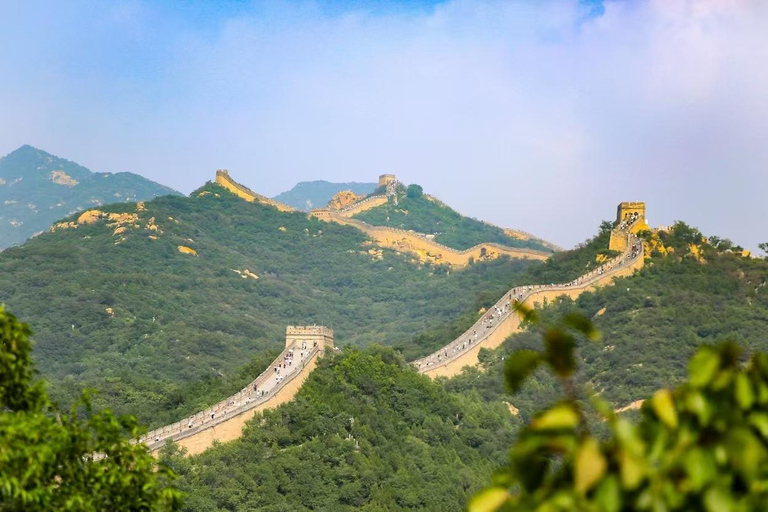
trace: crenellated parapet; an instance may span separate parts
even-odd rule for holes
[[[287,326],[286,333],[286,348],[296,345],[297,346],[318,347],[321,352],[334,349],[334,334],[331,328],[323,326],[311,325],[313,326]]]
[[[611,233],[609,245],[609,250],[622,251],[626,250],[626,231],[634,234],[650,229],[646,220],[646,206],[644,202],[621,202],[617,208],[617,213],[616,226]]]
[[[170,439],[188,450],[188,454],[200,453],[217,441],[222,442],[232,440],[240,436],[246,421],[253,417],[257,412],[274,408],[293,399],[305,380],[317,364],[317,358],[322,357],[326,351],[333,349],[333,331],[329,327],[314,326],[288,326],[286,330],[286,345],[284,350],[258,377],[237,393],[209,407],[175,423],[158,428],[148,433],[138,440],[148,446],[151,451],[156,452]]]
[[[497,258],[504,255],[517,259],[547,260],[552,253],[523,248],[515,248],[496,243],[482,243],[465,250],[459,250],[444,245],[418,232],[383,226],[375,226],[355,218],[351,218],[332,210],[313,210],[310,215],[320,220],[351,226],[362,231],[379,245],[403,253],[407,253],[439,263],[443,263],[458,267],[468,266],[473,261],[477,262]]]
[[[437,351],[413,363],[420,373],[433,377],[443,376],[450,377],[461,372],[463,367],[478,365],[479,350],[496,348],[510,336],[520,331],[522,322],[516,312],[521,304],[529,308],[543,305],[560,297],[576,298],[584,292],[592,291],[599,287],[612,284],[615,278],[631,275],[644,266],[644,244],[632,231],[634,224],[629,222],[620,225],[616,232],[625,238],[624,249],[620,255],[568,283],[520,286],[510,290],[494,305],[477,320],[473,326],[457,338]],[[636,223],[639,217],[632,216]]]

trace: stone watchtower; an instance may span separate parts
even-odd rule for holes
[[[617,227],[612,230],[609,245],[609,250],[624,251],[627,247],[627,230],[622,230],[618,228],[623,222],[627,222],[637,214],[637,219],[629,229],[629,232],[636,233],[650,229],[646,221],[646,206],[644,202],[621,202],[617,208]]]
[[[379,176],[378,185],[378,187],[385,187],[389,185],[390,183],[395,182],[397,181],[396,176],[393,174],[383,174]]]
[[[286,333],[286,349],[295,344],[300,344],[306,340],[308,347],[312,347],[317,344],[321,354],[327,349],[332,350],[334,346],[334,337],[333,330],[324,326],[316,326],[287,326]]]

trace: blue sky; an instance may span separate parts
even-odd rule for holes
[[[618,201],[647,200],[651,222],[658,225],[682,218],[709,233],[727,236],[752,248],[762,241],[762,191],[768,189],[768,94],[768,2],[758,0],[467,0],[376,2],[359,0],[271,1],[8,0],[0,24],[0,155],[28,143],[97,170],[130,170],[188,193],[212,177],[216,168],[228,168],[235,178],[270,196],[305,180],[370,181],[386,171],[420,184],[466,214],[536,233],[563,245],[572,245],[592,235],[601,220],[611,217]]]

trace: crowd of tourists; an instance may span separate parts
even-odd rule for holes
[[[634,260],[642,253],[642,242],[635,234],[628,234],[630,244],[627,250],[618,257],[599,266],[592,271],[568,283],[530,286],[521,286],[512,289],[488,311],[484,312],[482,318],[469,330],[452,342],[431,355],[415,362],[417,369],[424,370],[430,367],[440,365],[457,357],[468,350],[473,346],[482,341],[493,332],[494,325],[499,326],[531,293],[552,289],[567,289],[581,287],[597,279],[609,272]],[[626,230],[639,218],[636,213],[626,217],[626,222],[620,223],[620,229]]]
[[[245,409],[255,402],[261,401],[269,396],[270,392],[275,390],[285,378],[289,376],[295,371],[303,367],[303,362],[313,353],[313,349],[318,345],[315,341],[310,348],[305,340],[299,348],[290,348],[283,353],[272,367],[271,376],[269,370],[263,373],[251,384],[240,392],[203,413],[198,413],[173,425],[166,430],[166,427],[150,433],[145,437],[138,440],[142,442],[148,442],[156,444],[165,439],[172,438],[203,425],[208,424],[224,417],[231,413]]]

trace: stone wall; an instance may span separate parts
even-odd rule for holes
[[[331,211],[345,217],[351,217],[367,210],[387,204],[388,198],[383,195],[376,195],[374,196],[370,196],[341,209]]]
[[[315,367],[318,358],[323,356],[326,350],[332,350],[334,345],[333,330],[324,326],[287,326],[286,331],[286,348],[266,370],[239,392],[206,409],[175,423],[158,428],[148,433],[139,440],[148,445],[152,453],[157,453],[167,441],[171,440],[188,449],[189,454],[199,453],[209,447],[215,441],[228,441],[239,437],[243,426],[256,412],[277,407],[283,403],[290,401],[300,388],[303,382]],[[281,371],[282,381],[275,383],[276,369],[290,352],[295,365],[289,365]],[[299,357],[303,351],[307,355],[303,358]]]
[[[423,235],[416,232],[381,226],[374,226],[357,219],[349,218],[331,211],[320,211],[316,216],[314,211],[312,215],[321,220],[334,222],[355,227],[365,233],[379,245],[400,252],[413,254],[418,257],[439,263],[444,263],[456,267],[463,267],[468,265],[470,260],[479,261],[496,258],[505,254],[511,258],[524,259],[547,260],[552,254],[528,249],[511,248],[500,244],[490,243],[483,243],[462,251],[451,248],[427,238]]]
[[[434,378],[440,376],[451,377],[460,373],[465,366],[475,366],[479,363],[478,355],[482,348],[492,349],[498,347],[511,335],[520,331],[521,320],[513,308],[506,311],[504,318],[495,318],[496,323],[489,331],[484,315],[467,331],[440,350],[420,360],[414,362],[420,372]],[[643,243],[626,229],[623,233],[628,242],[625,252],[599,269],[580,277],[572,282],[564,284],[537,285],[521,287],[525,292],[521,303],[530,308],[538,308],[561,297],[577,298],[582,293],[613,284],[614,279],[631,275],[644,265]],[[461,343],[473,338],[472,334],[477,332],[483,334],[474,344],[470,343],[466,349],[462,349],[457,353],[453,352],[452,347],[459,347]],[[500,299],[489,311],[493,312],[498,308],[504,311],[506,302],[510,301],[509,297],[514,295],[514,289]],[[435,365],[436,354],[441,356]],[[637,252],[633,252],[633,246],[637,248]],[[447,351],[447,355],[442,355],[443,351]]]
[[[227,170],[217,170],[215,182],[239,197],[249,202],[256,202],[274,207],[283,212],[290,212],[299,211],[294,208],[259,194],[238,183],[231,178]]]
[[[301,369],[265,402],[238,414],[227,417],[220,422],[187,436],[174,441],[181,447],[186,448],[188,455],[194,455],[202,452],[209,448],[216,442],[227,442],[237,439],[242,435],[246,422],[253,418],[257,413],[269,409],[273,409],[292,400],[301,388],[305,380],[316,367],[320,352],[316,351]],[[162,445],[151,448],[153,455],[157,456]]]

